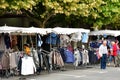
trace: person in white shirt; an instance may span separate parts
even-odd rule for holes
[[[106,69],[107,56],[108,52],[107,47],[107,41],[105,40],[104,40],[102,45],[101,43],[101,46],[99,48],[99,52],[101,59],[101,69]]]

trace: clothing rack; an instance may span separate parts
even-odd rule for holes
[[[41,49],[42,51],[48,54],[51,53],[43,49]]]
[[[1,64],[1,75],[2,73],[1,78],[4,77],[4,73],[6,78],[7,76],[7,79],[10,75],[10,71],[9,73],[10,67],[8,66],[7,68],[5,65],[3,69],[3,64],[4,64],[2,60],[3,55],[5,57],[9,57],[9,54],[7,52],[3,52],[3,53],[0,60]],[[11,64],[6,64],[9,65]],[[8,61],[8,63],[9,63],[9,62]]]
[[[43,60],[45,64],[47,72],[49,73],[50,71],[50,69],[48,61],[46,57],[49,55],[47,54],[46,53],[41,51],[41,53],[43,56]]]

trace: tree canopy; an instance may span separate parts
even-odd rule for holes
[[[112,24],[114,26],[120,26],[118,23],[120,23],[119,20],[120,22],[120,0],[1,0],[0,3],[0,7],[1,11],[6,10],[12,10],[21,11],[25,13],[30,17],[35,19],[32,19],[38,22],[40,27],[45,27],[45,26],[51,17],[55,16],[59,14],[62,14],[69,19],[74,17],[75,20],[79,20],[80,17],[81,19],[80,20],[84,20],[81,22],[83,22],[90,25],[94,28],[98,28],[99,30],[102,26],[106,26]]]
[[[20,10],[22,8],[27,9],[25,10],[29,9],[33,9],[31,8],[37,4],[39,0],[0,0],[0,9],[9,9],[13,10],[11,9],[16,10]]]

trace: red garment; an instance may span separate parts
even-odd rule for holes
[[[117,56],[117,45],[115,43],[112,47],[113,53],[112,55],[115,56]]]

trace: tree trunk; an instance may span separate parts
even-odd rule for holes
[[[46,15],[46,16],[43,21],[41,25],[42,28],[45,28],[47,23],[48,23],[48,20],[55,14],[49,13],[47,14]]]

